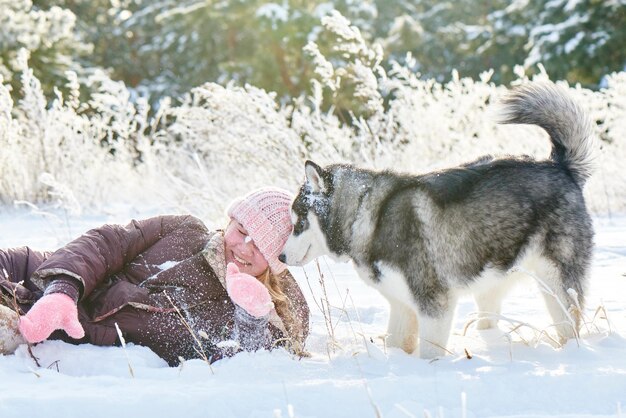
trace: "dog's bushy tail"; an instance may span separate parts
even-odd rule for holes
[[[569,95],[566,90],[548,82],[526,84],[516,88],[503,99],[501,111],[498,119],[500,123],[511,124],[515,123],[536,125],[542,127],[550,136],[553,147],[551,157],[554,161],[566,167],[578,185],[582,188],[592,171],[593,131],[591,121],[586,113]]]

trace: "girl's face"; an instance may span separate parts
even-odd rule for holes
[[[225,255],[226,263],[235,263],[241,272],[257,277],[261,275],[268,267],[268,263],[253,241],[249,236],[246,230],[238,221],[232,219],[225,231],[224,236]]]

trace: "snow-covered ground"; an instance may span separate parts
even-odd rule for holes
[[[0,357],[0,417],[187,417],[587,417],[626,417],[626,217],[596,219],[596,245],[583,338],[556,350],[540,332],[551,327],[540,296],[532,282],[520,284],[506,301],[503,313],[510,321],[500,321],[498,330],[477,331],[471,322],[475,308],[471,299],[463,299],[459,305],[449,347],[451,354],[435,361],[420,360],[395,349],[386,349],[380,336],[385,333],[388,307],[382,297],[359,280],[350,265],[321,260],[319,266],[324,277],[325,291],[320,285],[317,265],[292,270],[308,298],[312,313],[311,335],[306,343],[312,357],[297,359],[283,351],[244,353],[215,363],[211,368],[200,360],[188,361],[180,368],[170,368],[148,349],[138,346],[116,347],[74,346],[59,342],[46,342],[32,348],[42,367],[38,367],[23,346],[15,355]],[[51,218],[24,212],[0,214],[0,247],[27,245],[44,249],[54,248],[89,228],[107,222],[126,222],[132,214],[74,218]],[[330,305],[330,318],[321,311],[327,300]],[[525,324],[511,331],[521,321]]]

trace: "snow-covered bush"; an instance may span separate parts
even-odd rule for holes
[[[549,155],[549,140],[540,128],[524,126],[497,126],[489,109],[507,89],[490,81],[491,73],[486,71],[479,80],[454,76],[451,81],[443,84],[431,79],[424,80],[410,70],[411,66],[396,64],[387,72],[379,66],[380,47],[367,45],[356,29],[335,13],[324,20],[324,30],[336,38],[341,58],[324,56],[313,42],[306,49],[317,69],[311,97],[301,97],[288,105],[279,105],[274,95],[254,87],[220,86],[211,82],[193,89],[175,105],[163,99],[156,115],[149,118],[147,103],[132,100],[128,88],[96,71],[89,81],[92,93],[88,102],[79,101],[77,77],[68,73],[67,98],[58,93],[50,106],[26,63],[26,53],[22,58],[22,99],[14,104],[5,83],[0,88],[0,200],[4,205],[17,201],[60,204],[66,207],[99,210],[116,203],[158,207],[163,211],[191,212],[209,221],[221,221],[226,205],[234,197],[258,186],[271,184],[295,191],[303,176],[303,161],[308,158],[321,163],[350,162],[366,167],[418,173],[463,162],[485,154],[530,154],[541,158]],[[601,214],[626,211],[626,175],[620,164],[626,159],[626,72],[608,75],[605,89],[593,91],[576,86],[567,87],[596,120],[599,143],[597,171],[585,188],[591,210]],[[354,92],[354,110],[346,124],[345,114],[333,112],[333,101],[343,88]],[[520,68],[515,84],[528,81]],[[544,71],[537,77],[549,77]]]
[[[57,97],[48,105],[38,80],[27,66],[27,52],[23,49],[20,55],[22,69],[21,77],[22,97],[17,105],[13,102],[6,86],[0,86],[0,139],[2,146],[0,157],[0,203],[10,204],[16,201],[26,201],[34,203],[47,202],[77,210],[82,206],[101,208],[111,202],[137,196],[135,189],[140,190],[134,179],[141,179],[142,167],[136,166],[135,160],[128,149],[131,137],[136,136],[141,116],[128,100],[128,92],[124,86],[107,79],[102,73],[96,73],[90,82],[103,85],[90,104],[80,104],[76,74],[67,73],[69,97],[65,98],[57,91]],[[90,112],[84,112],[91,106]]]
[[[528,154],[542,159],[549,155],[550,145],[546,133],[537,127],[513,125],[500,126],[494,123],[493,111],[498,100],[508,89],[503,86],[497,86],[490,81],[491,71],[484,72],[478,80],[460,77],[455,72],[451,81],[443,84],[431,79],[422,79],[411,70],[411,57],[407,57],[407,65],[395,64],[386,74],[375,59],[367,60],[362,57],[377,57],[379,49],[376,45],[368,47],[361,38],[357,29],[335,12],[323,20],[324,30],[332,33],[341,45],[336,46],[344,59],[339,61],[323,56],[314,43],[307,47],[317,67],[318,83],[327,94],[320,93],[314,96],[335,100],[339,91],[349,86],[357,91],[370,93],[354,96],[364,104],[379,103],[386,99],[387,105],[369,106],[369,114],[355,118],[352,128],[337,135],[337,129],[330,128],[331,136],[325,132],[328,127],[342,125],[326,114],[324,124],[299,124],[294,126],[308,142],[322,141],[327,137],[339,151],[334,157],[373,168],[390,168],[410,172],[422,172],[471,160],[485,154],[504,155]],[[607,87],[599,91],[593,91],[559,81],[586,108],[597,125],[598,148],[596,173],[589,182],[585,190],[590,208],[595,212],[626,211],[626,174],[619,168],[626,155],[626,73],[622,72],[607,76]],[[518,78],[512,85],[530,81],[519,66],[516,70]],[[533,79],[549,79],[543,68],[539,66],[540,72]],[[294,113],[303,115],[299,120],[307,118],[308,110],[299,109]],[[319,100],[313,100],[315,110],[320,108]],[[302,133],[303,125],[310,129]],[[312,155],[316,149],[310,145]]]
[[[251,86],[243,88],[231,86],[223,87],[211,82],[192,90],[177,107],[170,107],[162,111],[163,126],[155,138],[153,149],[153,162],[163,167],[160,175],[168,182],[168,189],[161,191],[171,203],[175,203],[178,209],[196,213],[208,219],[217,219],[224,215],[224,208],[234,197],[245,193],[256,187],[271,185],[292,190],[299,180],[300,165],[307,152],[299,136],[288,124],[287,110],[279,107],[273,95]]]

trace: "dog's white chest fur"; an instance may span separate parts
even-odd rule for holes
[[[355,268],[360,277],[369,285],[373,287],[381,293],[384,297],[390,301],[397,301],[409,307],[416,308],[416,302],[413,296],[413,293],[408,286],[406,278],[402,271],[391,266],[383,262],[377,262],[376,265],[380,272],[380,280],[376,281],[372,280],[372,272],[370,268],[357,267]]]

